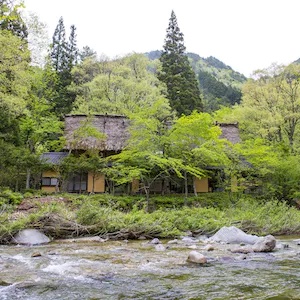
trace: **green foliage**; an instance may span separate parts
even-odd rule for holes
[[[152,73],[147,70],[147,67],[150,63],[144,55],[138,54],[133,54],[110,62],[106,60],[97,63],[93,57],[85,60],[73,70],[74,81],[72,86],[72,90],[77,93],[76,102],[75,100],[73,112],[83,114],[115,114],[128,115],[142,110],[146,111],[152,107],[158,101],[163,101],[167,107],[169,102],[161,95],[163,89],[157,78]]]
[[[174,11],[172,11],[167,30],[167,34],[165,39],[164,50],[160,58],[162,65],[161,71],[158,74],[158,78],[167,86],[167,98],[169,99],[171,107],[176,111],[179,116],[183,114],[187,115],[195,110],[200,111],[204,110],[200,96],[200,92],[195,74],[185,53],[185,49],[183,35],[180,31]]]
[[[23,195],[19,193],[11,191],[12,190],[7,189],[3,189],[1,190],[0,191],[0,206],[6,205],[10,205],[14,206],[20,204],[23,198]]]
[[[0,30],[5,30],[9,31],[15,36],[21,39],[22,40],[26,40],[28,35],[27,27],[20,14],[20,8],[24,8],[23,1],[16,1],[2,0],[0,3]]]
[[[196,54],[188,52],[187,56],[199,82],[199,86],[201,91],[201,95],[203,103],[204,111],[209,112],[217,110],[222,106],[231,106],[236,103],[240,103],[242,95],[241,90],[243,84],[247,79],[245,76],[233,70],[233,69],[217,59],[213,57],[203,58]],[[157,60],[161,57],[162,51],[157,50],[146,53],[147,57],[152,60]]]
[[[299,87],[300,69],[300,65],[291,65],[287,67],[282,66],[272,65],[269,69],[256,71],[254,79],[249,80],[245,85],[243,89],[243,97],[240,112],[240,120],[241,126],[247,138],[260,137],[274,144],[281,144],[291,152],[296,152],[299,145],[298,133],[299,129],[300,111],[300,91]]]
[[[0,131],[3,137],[7,140],[15,139],[14,142],[16,142],[17,128],[16,119],[22,115],[26,110],[26,101],[29,96],[30,83],[29,66],[29,60],[30,58],[29,53],[24,44],[18,37],[14,36],[9,32],[4,30],[0,30],[0,94]]]
[[[182,235],[187,231],[204,234],[212,234],[222,227],[234,225],[247,232],[260,235],[299,234],[300,230],[299,218],[300,214],[299,210],[292,208],[285,203],[274,200],[259,200],[247,195],[232,195],[224,193],[204,194],[190,199],[189,206],[183,206],[183,197],[177,196],[151,198],[151,201],[156,202],[157,209],[149,213],[144,210],[142,197],[113,197],[109,195],[93,195],[89,196],[65,194],[61,195],[64,199],[69,199],[69,202],[58,203],[54,198],[52,203],[40,203],[34,212],[19,215],[18,219],[11,218],[11,212],[3,211],[0,215],[0,242],[8,242],[12,235],[21,229],[42,226],[41,220],[47,216],[56,215],[58,219],[66,220],[74,224],[74,231],[71,230],[72,234],[81,227],[85,233],[102,235],[127,233],[129,238],[136,238],[142,235],[149,237],[173,238]],[[57,230],[60,231],[61,224],[56,224]],[[67,232],[62,237],[70,237]],[[7,192],[9,198],[12,192]],[[38,204],[37,198],[34,203]]]
[[[70,113],[74,101],[76,96],[73,92],[69,87],[72,81],[72,75],[71,71],[73,67],[78,61],[78,53],[76,37],[76,27],[72,25],[69,39],[68,43],[66,40],[65,33],[65,28],[63,18],[61,17],[57,25],[53,35],[50,55],[51,61],[51,65],[54,69],[59,79],[54,89],[58,92],[58,96],[53,98],[54,111],[57,115],[61,116],[65,114]]]
[[[210,73],[206,71],[199,70],[198,77],[201,89],[204,95],[204,105],[206,111],[214,111],[218,109],[222,105],[232,106],[233,105],[240,102],[242,96],[241,91],[237,88],[233,87],[230,85],[226,85],[221,81],[217,79]]]

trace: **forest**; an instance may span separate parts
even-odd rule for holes
[[[177,23],[176,14],[172,12],[163,49],[157,53],[132,53],[117,59],[102,58],[88,46],[78,50],[76,28],[73,24],[67,37],[63,17],[60,18],[50,43],[45,38],[45,26],[35,14],[26,18],[21,15],[23,4],[2,0],[0,6],[0,184],[2,190],[9,189],[16,192],[24,192],[40,189],[41,173],[45,166],[40,157],[44,152],[61,151],[65,148],[64,129],[64,116],[70,114],[91,116],[101,114],[126,116],[130,121],[130,137],[127,145],[122,152],[111,155],[108,159],[91,150],[78,157],[73,150],[60,171],[64,176],[89,170],[100,172],[112,178],[116,185],[127,183],[137,178],[147,186],[151,185],[153,177],[167,178],[175,174],[186,187],[189,176],[200,178],[210,176],[209,167],[222,166],[226,179],[235,178],[237,182],[237,192],[254,194],[267,199],[275,199],[299,206],[300,184],[300,65],[296,62],[288,66],[272,65],[268,69],[256,70],[249,79],[212,57],[203,59],[186,51],[182,34]],[[232,144],[220,137],[221,131],[217,123],[238,123],[241,139],[240,143]],[[88,126],[80,134],[102,137],[101,133]],[[224,191],[231,185],[225,179]]]

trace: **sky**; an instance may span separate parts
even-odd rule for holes
[[[47,24],[50,39],[60,18],[62,15],[68,36],[70,26],[75,25],[77,29],[77,38],[79,49],[87,45],[100,55],[104,55],[113,58],[131,53],[142,53],[154,50],[162,50],[172,10],[175,12],[180,30],[184,35],[184,42],[187,52],[193,52],[205,58],[211,56],[215,57],[246,76],[250,76],[253,71],[269,67],[273,63],[288,64],[300,58],[300,0],[147,0],[28,0],[24,0],[27,11],[35,12],[41,21]]]

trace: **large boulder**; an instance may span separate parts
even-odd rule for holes
[[[267,235],[256,242],[252,247],[253,251],[256,252],[269,252],[273,251],[276,246],[276,239],[271,235]]]
[[[192,263],[203,264],[207,263],[207,258],[202,254],[196,251],[191,251],[188,256],[187,261]]]
[[[233,226],[229,227],[223,227],[218,231],[211,237],[210,236],[209,241],[216,242],[222,242],[232,244],[255,244],[259,239],[260,241],[260,237],[253,235],[247,234],[238,228]]]
[[[36,245],[48,243],[50,242],[50,239],[45,235],[39,231],[35,229],[25,229],[20,231],[13,237],[12,242],[13,242],[17,244],[28,245]]]

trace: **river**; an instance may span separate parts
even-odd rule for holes
[[[101,299],[226,299],[267,299],[271,300],[300,299],[300,246],[296,240],[300,238],[278,238],[280,248],[270,253],[262,253],[236,254],[229,252],[230,245],[214,245],[215,251],[204,251],[204,245],[200,242],[193,245],[181,243],[169,245],[166,241],[162,241],[167,250],[158,252],[153,245],[148,245],[146,241],[108,241],[103,243],[83,241],[58,241],[39,246],[14,246],[0,245],[0,300],[10,300],[19,299],[31,300],[76,299],[92,300]],[[208,258],[208,263],[202,266],[191,264],[186,262],[187,257],[192,248],[196,248]]]

